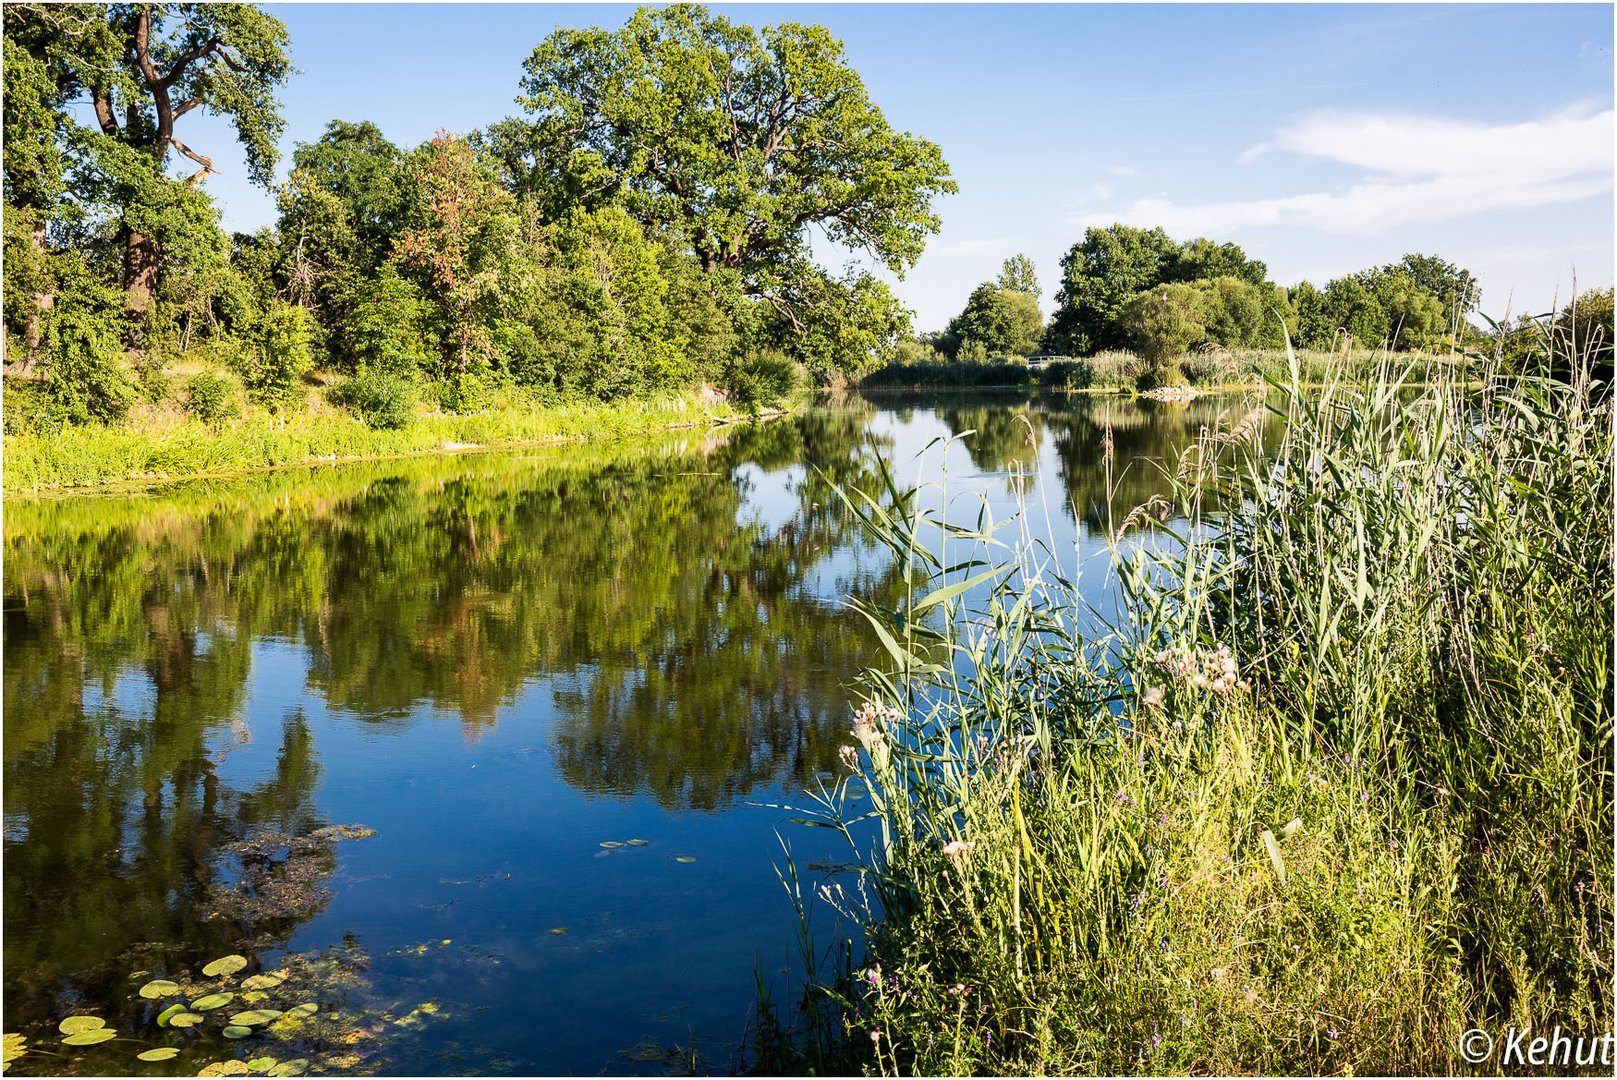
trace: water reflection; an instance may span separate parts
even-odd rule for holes
[[[892,563],[863,547],[833,493],[836,484],[876,490],[879,456],[907,465],[936,436],[975,430],[961,447],[975,483],[1004,497],[1007,472],[1030,472],[1057,486],[1076,540],[1105,518],[1104,440],[1111,434],[1113,499],[1123,513],[1164,488],[1159,463],[1239,402],[1156,408],[1102,399],[984,397],[847,400],[783,422],[655,443],[393,461],[92,497],[7,503],[5,520],[4,697],[6,1030],[52,1022],[72,1001],[125,1002],[130,971],[231,952],[250,936],[273,948],[322,918],[323,902],[269,926],[209,917],[208,896],[229,873],[227,849],[265,831],[300,837],[329,823],[336,789],[380,781],[382,759],[442,751],[429,735],[448,722],[468,749],[500,738],[502,723],[534,728],[555,775],[574,792],[648,804],[664,813],[711,811],[712,831],[751,796],[794,788],[833,764],[846,727],[847,685],[874,654],[869,628],[839,602],[849,591],[891,601],[901,584]],[[481,779],[420,785],[434,802],[397,808],[397,820],[364,820],[420,858],[463,856],[475,837],[432,856],[417,819],[463,815],[475,801],[518,820],[537,780],[513,788],[485,770]],[[568,885],[547,881],[543,857],[521,865],[505,846],[487,857],[529,871],[544,892],[512,909],[515,920]],[[737,912],[777,912],[784,943],[789,917],[763,865],[767,891],[726,898]],[[689,963],[675,940],[655,960],[672,972]],[[592,1059],[560,1057],[540,1071],[593,1070]],[[543,938],[547,929],[517,924],[499,932]],[[746,999],[716,1008],[744,1016]],[[339,744],[345,772],[329,775]],[[734,972],[750,988],[750,960]],[[666,902],[658,919],[684,917]]]

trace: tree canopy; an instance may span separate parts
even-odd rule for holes
[[[547,163],[567,173],[569,186],[595,199],[614,198],[647,227],[671,230],[688,242],[704,271],[739,270],[748,293],[763,296],[798,323],[812,229],[900,275],[920,256],[925,241],[941,224],[931,205],[935,197],[957,190],[937,145],[891,128],[846,60],[842,45],[823,28],[790,22],[755,30],[693,5],[638,10],[620,30],[563,29],[541,42],[526,63],[520,102],[533,117],[534,131],[525,141],[507,127],[497,134],[509,160]]]

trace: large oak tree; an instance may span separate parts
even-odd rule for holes
[[[242,143],[251,179],[267,187],[278,153],[276,142],[283,127],[273,92],[290,73],[287,31],[281,22],[253,6],[233,4],[132,4],[88,5],[8,4],[5,10],[8,100],[15,84],[10,72],[14,58],[23,63],[27,86],[25,125],[37,142],[27,154],[13,155],[14,131],[7,130],[7,194],[33,201],[42,218],[91,203],[109,204],[120,219],[130,314],[143,314],[152,302],[165,251],[152,221],[196,218],[164,169],[172,151],[199,166],[184,183],[194,188],[215,170],[213,158],[183,142],[176,131],[178,120],[196,109],[228,118]],[[79,124],[72,108],[88,105],[95,126]]]
[[[809,256],[811,229],[902,276],[940,224],[931,204],[937,196],[957,190],[936,144],[892,128],[870,98],[839,43],[825,28],[789,23],[754,30],[689,4],[639,9],[620,30],[561,29],[542,42],[527,61],[520,102],[535,118],[530,159],[554,171],[554,180],[586,199],[616,200],[650,228],[674,230],[685,239],[706,272],[738,271],[749,293],[766,299],[799,330],[806,319],[801,300],[835,278],[809,284],[796,276],[815,267]]]

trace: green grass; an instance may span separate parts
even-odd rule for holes
[[[4,489],[9,494],[157,479],[212,475],[321,461],[377,457],[462,447],[587,438],[617,438],[682,426],[704,425],[740,418],[740,412],[721,402],[704,400],[692,395],[601,402],[582,400],[540,404],[516,397],[495,407],[472,413],[421,413],[402,429],[378,430],[343,412],[298,412],[281,418],[257,409],[217,427],[174,415],[157,415],[122,426],[68,426],[54,432],[8,435],[4,442]]]
[[[809,809],[811,822],[843,831],[864,870],[816,894],[866,930],[866,956],[830,972],[806,940],[811,974],[792,1038],[766,1002],[756,1049],[761,1070],[936,1075],[1162,1073],[1456,1073],[1462,1031],[1479,1026],[1501,1040],[1509,1026],[1597,1035],[1613,1030],[1612,613],[1612,412],[1583,379],[1490,379],[1479,393],[1453,380],[1446,366],[1405,370],[1394,357],[1304,391],[1305,363],[1293,355],[1276,406],[1289,420],[1281,446],[1257,446],[1261,423],[1209,434],[1172,469],[1176,504],[1167,527],[1117,506],[1110,528],[1124,612],[1103,625],[1035,549],[1001,558],[990,598],[963,610],[959,581],[982,571],[1001,536],[952,527],[943,553],[928,552],[916,536],[933,528],[921,490],[849,498],[872,532],[911,568],[912,597],[901,611],[868,611],[889,644],[886,662],[866,673],[848,764],[869,785],[870,803],[850,801],[845,781]],[[1216,488],[1233,514],[1202,513],[1202,497]]]

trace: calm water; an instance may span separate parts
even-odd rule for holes
[[[404,1073],[657,1073],[738,1068],[758,972],[786,1005],[795,918],[775,874],[784,834],[800,867],[847,856],[820,832],[791,826],[780,808],[835,765],[848,726],[847,687],[874,652],[870,634],[841,598],[893,595],[894,571],[841,514],[831,483],[873,486],[878,455],[905,481],[949,471],[951,489],[1013,512],[1016,468],[1030,472],[1037,531],[1074,559],[1090,558],[1105,492],[1102,442],[1111,430],[1120,513],[1164,487],[1158,468],[1207,425],[1251,407],[1233,398],[1170,406],[1111,401],[937,396],[845,402],[764,426],[635,445],[412,459],[57,500],[7,500],[4,525],[4,1027],[61,1056],[26,1055],[10,1072],[187,1075],[225,1056],[311,1057],[316,1068]],[[137,988],[233,953],[294,976],[261,1006],[287,1008],[286,993],[321,1004],[321,1023],[289,1043],[265,1037],[230,1043],[212,1021],[191,1034],[159,1030]],[[91,1011],[130,1038],[79,1049],[59,1045],[58,1020]],[[331,825],[364,826],[376,835],[305,847],[287,843]],[[133,1056],[157,1045],[183,1048],[179,1058],[148,1065]],[[931,439],[969,429],[973,437],[916,459]]]

